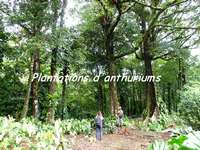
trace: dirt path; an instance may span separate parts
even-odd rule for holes
[[[169,134],[167,133],[166,133],[146,132],[138,130],[134,130],[130,129],[128,130],[129,134],[128,135],[120,134],[119,133],[106,135],[103,136],[103,140],[101,141],[94,141],[94,138],[85,137],[82,135],[78,136],[75,138],[74,139],[74,143],[72,149],[75,150],[146,150],[148,145],[154,141],[157,140],[161,139],[166,140],[169,138]]]

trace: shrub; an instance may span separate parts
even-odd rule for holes
[[[160,141],[156,141],[148,147],[148,150],[199,150],[200,148],[200,131],[193,131],[187,134],[183,134],[177,137],[172,137],[172,138],[167,141],[169,142]]]
[[[117,128],[117,122],[116,117],[110,116],[105,118],[104,119],[104,133],[106,134],[110,134],[115,132]],[[130,119],[129,118],[125,116],[123,119],[123,126],[130,127],[131,127],[132,124]]]
[[[106,117],[108,118],[104,118],[104,132],[105,134],[109,134],[114,133],[114,132],[117,128],[116,123],[116,119],[113,117]]]
[[[65,134],[70,134],[74,135],[79,134],[84,134],[89,135],[93,132],[92,131],[91,121],[86,119],[79,120],[77,119],[68,119],[63,121],[62,122],[62,127]]]
[[[164,114],[162,113],[159,118],[158,120],[154,121],[148,123],[147,128],[148,130],[155,131],[161,131],[169,127],[170,126],[175,124],[177,126],[184,126],[184,122],[176,115],[178,114],[170,114],[172,115]]]
[[[192,85],[194,86],[186,87],[186,89],[182,92],[181,93],[181,101],[178,108],[179,108],[179,111],[181,118],[185,120],[187,124],[187,125],[191,126],[196,129],[200,129],[200,88],[199,84],[198,86]]]
[[[40,150],[44,149],[46,150],[59,149],[59,147],[61,147],[66,150],[68,146],[69,148],[70,142],[65,138],[65,134],[69,134],[74,135],[80,134],[91,135],[92,131],[93,131],[91,122],[94,120],[82,119],[83,120],[74,119],[69,119],[61,121],[60,120],[56,120],[54,126],[31,118],[25,118],[18,122],[13,119],[12,117],[6,118],[8,117],[0,117],[0,149],[11,149],[16,150],[27,149]],[[106,134],[109,133],[113,133],[116,129],[116,119],[112,117],[107,117],[109,118],[105,118],[105,122],[104,131]],[[129,119],[125,117],[124,122],[127,126],[129,123]]]
[[[47,149],[45,150],[57,149],[61,146],[65,148],[66,149],[69,143],[64,137],[61,126],[60,127],[61,122],[58,120],[56,121],[54,126],[44,124],[38,121],[31,119],[24,119],[19,122],[16,122],[13,118],[9,117],[9,118],[4,117],[0,117],[0,149],[11,149],[15,150],[24,149],[33,149],[38,150]]]

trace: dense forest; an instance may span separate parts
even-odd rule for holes
[[[84,147],[80,141],[84,142],[95,143],[93,137],[94,119],[98,111],[101,111],[104,117],[105,140],[110,135],[116,136],[116,141],[121,138],[125,140],[129,137],[136,135],[150,134],[146,137],[148,142],[142,141],[137,148],[137,140],[121,146],[112,147],[108,150],[126,149],[141,150],[139,149],[160,150],[176,149],[185,150],[200,150],[200,144],[200,87],[200,5],[199,0],[93,0],[0,0],[0,135],[0,149],[11,149],[47,149],[52,150],[63,149],[89,149],[90,145]],[[118,108],[122,108],[124,113],[123,122],[123,127],[119,128],[115,125]],[[90,149],[106,149],[104,138],[101,143],[96,143],[98,147]],[[89,139],[85,139],[81,135],[85,135]],[[173,132],[173,137],[167,135]],[[149,141],[149,136],[154,136]],[[158,142],[159,138],[164,140]],[[122,135],[118,133],[122,130]]]

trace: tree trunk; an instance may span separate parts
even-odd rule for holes
[[[157,110],[157,106],[156,95],[155,86],[153,81],[149,81],[151,82],[146,82],[145,85],[145,97],[147,104],[147,117],[151,118]],[[144,51],[144,58],[145,72],[145,76],[153,76],[152,63],[152,58],[149,51],[150,48],[148,44],[148,40],[144,40],[144,45],[143,43],[144,47],[143,49]]]
[[[146,95],[147,107],[147,115],[148,117],[152,117],[153,115],[156,111],[157,105],[155,91],[155,86],[153,81],[149,82],[146,82],[146,88],[145,86],[146,91]],[[151,65],[148,65],[150,64],[152,63],[150,62],[149,62],[146,69],[147,72],[147,70],[151,71],[147,73],[146,76],[150,76],[153,75]]]
[[[143,85],[139,84],[139,86],[137,90],[138,92],[138,100],[142,101],[141,102],[141,108],[142,106],[141,111],[143,112],[146,107],[146,102],[144,96],[146,94],[143,94],[142,89],[145,87]]]
[[[103,97],[104,99],[103,88],[103,81],[101,78],[98,82],[98,102],[99,110],[102,112],[104,112],[103,103],[104,105],[104,101]]]
[[[168,84],[168,88],[167,86],[168,92],[168,109],[170,115],[171,113],[171,87],[169,82]]]
[[[127,107],[128,106],[126,101],[125,100],[124,96],[126,96],[122,93],[120,93],[120,104],[122,108],[122,110],[124,110],[125,111]]]
[[[176,92],[175,88],[173,89],[172,87],[171,94],[171,99],[173,100],[172,105],[173,105],[172,108],[173,111],[176,111],[175,107],[176,109],[176,101],[175,92]]]
[[[116,81],[113,81],[113,80],[109,82],[109,94],[110,106],[110,110],[111,114],[116,114],[116,111],[118,110],[116,110],[119,106],[118,98],[117,93],[117,88]],[[110,78],[112,76],[116,76],[115,63],[111,61],[109,64],[108,69],[109,74]]]
[[[57,45],[52,51],[51,64],[51,76],[55,76],[56,74],[57,55],[57,51],[58,47]],[[53,121],[54,123],[55,109],[55,102],[54,104],[53,99],[50,99],[51,102],[50,105],[47,116],[48,122],[52,123]],[[60,17],[61,18],[60,23],[60,28],[63,28],[64,24],[64,19],[65,9],[67,5],[67,0],[63,0],[62,5]],[[59,17],[58,12],[59,8],[56,8],[54,11],[53,25],[52,29],[54,33],[54,30],[56,30],[56,25]],[[53,96],[56,90],[56,82],[52,81],[50,85],[49,92],[50,96]]]
[[[29,70],[28,85],[27,90],[24,101],[23,109],[21,113],[21,119],[26,117],[27,115],[28,110],[29,106],[29,103],[31,91],[31,82],[33,74],[32,69],[32,56],[31,59]]]
[[[53,103],[54,99],[52,98],[56,90],[56,81],[51,80],[53,81],[50,83],[49,92],[50,100],[49,98],[50,102],[50,106],[49,107],[47,116],[48,122],[52,123],[53,121],[54,123],[55,108],[54,101]],[[55,48],[52,50],[51,63],[51,76],[55,76],[56,74],[56,70],[57,54],[57,48]]]
[[[138,101],[135,100],[137,99],[136,92],[136,88],[134,83],[132,83],[132,105],[131,103],[132,107],[132,115],[135,115],[139,114],[140,110],[140,105],[137,104]]]
[[[163,84],[162,87],[162,99],[166,104],[165,93],[165,84]]]
[[[62,91],[61,106],[61,115],[62,121],[64,119],[64,115],[65,101],[66,91],[66,87],[65,76],[67,75],[68,71],[67,72],[68,65],[66,64],[64,64],[63,69],[63,73],[64,79],[62,83]]]
[[[108,74],[110,77],[115,76],[116,76],[116,69],[115,62],[113,58],[114,58],[114,54],[113,39],[113,33],[109,33],[109,35],[106,31],[107,34],[106,39],[105,45],[106,49],[106,54],[109,60],[108,61]],[[111,80],[110,82],[109,80],[109,92],[110,108],[110,112],[113,116],[114,115],[116,114],[116,110],[119,106],[117,91],[117,86],[116,81]]]
[[[104,106],[104,113],[106,114],[108,112],[107,105],[108,107],[107,102],[106,89],[105,84],[104,83],[103,86],[103,92]]]
[[[64,113],[65,103],[66,87],[65,76],[67,75],[68,71],[68,62],[66,61],[65,63],[64,61],[63,72],[64,79],[62,83],[62,91],[61,106],[61,117],[63,121],[64,118]],[[61,11],[61,15],[60,28],[63,28],[64,24],[65,9],[67,5],[68,0],[63,0],[62,8]]]
[[[33,111],[33,117],[38,118],[39,116],[39,109],[38,94],[38,80],[36,79],[34,79],[31,86],[32,94]],[[33,57],[34,57],[33,64],[33,74],[38,73],[39,75],[40,69],[40,53],[39,51],[41,50],[37,49],[36,49],[35,53]]]

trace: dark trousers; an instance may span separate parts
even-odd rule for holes
[[[101,140],[102,138],[102,133],[103,135],[102,131],[102,128],[100,127],[96,127],[96,138],[97,140]]]

